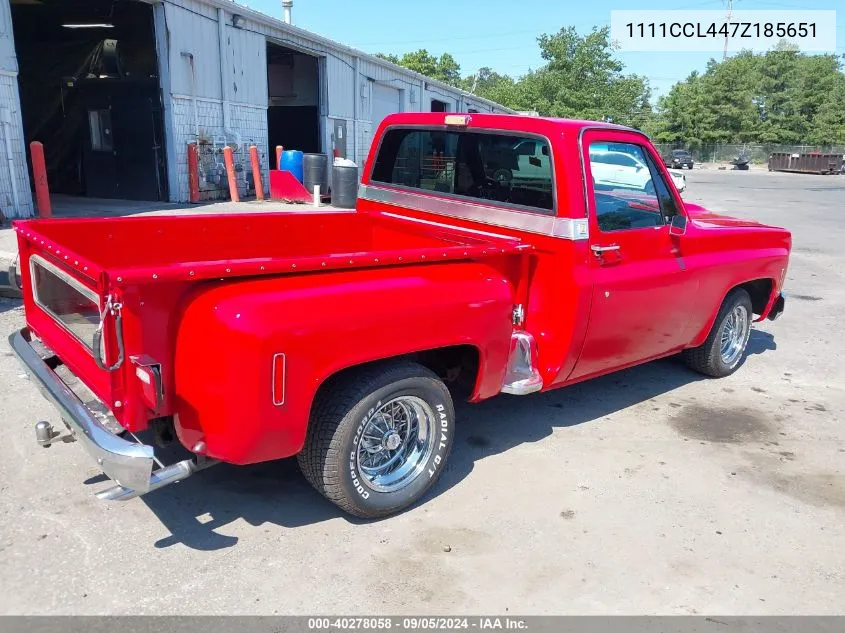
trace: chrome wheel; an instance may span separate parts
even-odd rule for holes
[[[728,366],[732,367],[739,361],[744,351],[750,331],[749,315],[745,305],[736,305],[727,316],[721,330],[720,347],[721,360]]]
[[[436,439],[435,412],[424,400],[413,396],[401,396],[386,403],[371,416],[362,431],[357,450],[357,466],[369,487],[380,492],[394,492],[412,483],[423,471],[434,450]]]

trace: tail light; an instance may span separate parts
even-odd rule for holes
[[[141,396],[147,407],[154,412],[158,412],[161,408],[163,403],[163,387],[161,375],[161,365],[149,357],[146,356],[132,357],[132,359]]]

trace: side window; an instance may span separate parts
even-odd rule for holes
[[[372,181],[441,193],[456,197],[480,199],[505,206],[525,207],[531,211],[551,213],[554,209],[553,173],[549,145],[543,140],[518,136],[466,131],[450,131],[400,128],[388,130],[384,136],[371,175]]]
[[[405,129],[392,129],[385,134],[373,169],[372,180],[379,182],[445,193],[454,193],[457,139],[457,134],[449,132]]]
[[[594,142],[589,146],[590,166],[593,182],[595,208],[599,227],[602,232],[639,229],[664,225],[665,217],[675,214],[674,200],[653,161],[640,145],[625,143],[608,143]]]

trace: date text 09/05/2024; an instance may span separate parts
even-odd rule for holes
[[[785,37],[816,38],[816,23],[801,22],[797,23],[777,22],[779,23],[727,22],[721,24],[711,23],[707,26],[697,22],[647,23],[629,23],[625,25],[629,37],[652,38],[660,37],[687,38],[758,38]]]
[[[348,630],[389,630],[394,629],[402,631],[423,630],[522,630],[527,630],[528,626],[524,619],[509,617],[402,617],[337,617],[333,618],[308,618],[308,629],[315,631]]]

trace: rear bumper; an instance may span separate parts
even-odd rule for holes
[[[785,309],[785,298],[783,294],[779,294],[771,308],[767,317],[768,319],[773,321],[780,317],[783,313]]]
[[[150,446],[127,441],[115,435],[102,424],[36,351],[31,344],[31,335],[27,327],[9,336],[10,346],[45,398],[55,406],[72,433],[101,468],[105,474],[124,488],[142,494],[151,489],[151,477],[154,460],[154,449]]]

